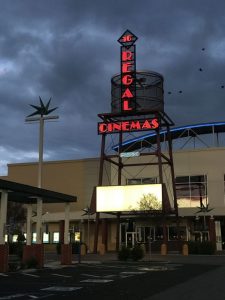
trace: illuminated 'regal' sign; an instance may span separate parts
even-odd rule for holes
[[[121,48],[121,112],[132,112],[136,110],[136,54],[134,42],[138,39],[135,35],[128,30],[126,30],[123,34],[117,41],[122,45]]]
[[[104,121],[98,123],[98,134],[108,134],[124,132],[126,133],[131,132],[142,131],[155,130],[160,127],[160,122],[157,115],[153,114],[145,115],[147,114],[141,114],[141,107],[136,98],[136,48],[135,44],[137,37],[127,29],[118,40],[121,45],[121,73],[118,80],[115,84],[118,88],[116,92],[116,114],[113,112],[110,116],[102,114],[100,118]]]

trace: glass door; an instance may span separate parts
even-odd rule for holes
[[[126,247],[133,248],[137,241],[137,233],[135,232],[126,232]]]

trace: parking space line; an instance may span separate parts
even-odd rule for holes
[[[80,274],[83,276],[92,277],[97,278],[102,277],[98,275],[86,274]]]
[[[27,294],[14,294],[12,295],[0,297],[0,300],[4,300],[13,299],[25,296]]]
[[[126,271],[119,273],[122,275],[141,275],[147,273],[145,272],[139,271],[141,272],[137,271]]]
[[[28,273],[22,272],[23,275],[33,277],[39,278],[41,276],[37,275],[36,275]]]
[[[110,279],[88,279],[80,281],[82,283],[106,283],[114,281]]]
[[[65,275],[54,273],[50,275],[61,277],[67,278],[71,278],[73,276],[67,275]]]
[[[40,290],[45,291],[52,291],[65,292],[69,292],[81,289],[84,287],[76,287],[60,286],[52,286],[47,288],[43,288]]]

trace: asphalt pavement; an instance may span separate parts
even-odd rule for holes
[[[58,255],[50,254],[46,255],[45,267],[40,270],[31,269],[29,270],[20,270],[4,274],[0,273],[0,300],[7,299],[40,299],[44,298],[55,299],[94,299],[143,300],[180,299],[184,300],[189,299],[195,300],[208,299],[225,299],[225,256],[222,252],[220,255],[195,255],[183,256],[179,254],[172,254],[164,256],[153,254],[147,254],[143,260],[138,262],[129,261],[125,262],[118,261],[116,253],[108,253],[104,255],[90,254],[81,257],[81,263],[78,263],[79,260],[77,255],[73,255],[73,264],[69,266],[61,266]]]

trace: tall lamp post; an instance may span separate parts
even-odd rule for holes
[[[212,210],[214,209],[212,207],[210,210],[209,205],[209,204],[204,205],[202,202],[202,200],[199,208],[198,206],[199,209],[200,210],[196,212],[196,214],[201,213],[203,214],[203,221],[202,236],[202,240],[205,241],[206,241],[206,238],[204,234],[206,230],[206,214]]]
[[[38,187],[41,188],[42,186],[42,174],[43,154],[43,149],[44,131],[44,121],[47,120],[52,120],[57,119],[60,117],[58,116],[49,116],[49,114],[57,109],[57,107],[50,109],[49,109],[51,101],[51,97],[45,106],[42,100],[39,96],[40,106],[38,106],[30,104],[31,107],[35,108],[36,111],[26,117],[25,121],[28,122],[35,122],[39,121],[39,151],[38,170]],[[37,114],[37,117],[33,117],[36,116]]]
[[[51,97],[45,106],[42,100],[39,96],[40,106],[30,104],[30,106],[34,108],[36,110],[35,111],[26,117],[25,121],[28,122],[35,122],[39,121],[39,149],[38,170],[38,178],[37,187],[40,188],[42,187],[42,175],[43,155],[43,151],[44,129],[44,121],[47,120],[52,120],[60,118],[57,116],[49,116],[49,114],[57,109],[57,107],[50,109]],[[38,198],[37,201],[37,244],[41,244],[42,242],[41,230],[42,222],[42,199]],[[29,245],[31,242],[31,232],[27,232],[27,244]],[[28,205],[28,211],[32,210],[31,209],[30,205]],[[29,224],[31,220],[27,220],[27,224]]]
[[[90,215],[91,215],[93,214],[90,207],[88,205],[87,207],[82,210],[86,213],[82,215],[84,216],[85,215],[89,216],[88,217],[88,226],[87,230],[88,236],[88,254],[90,251]]]

